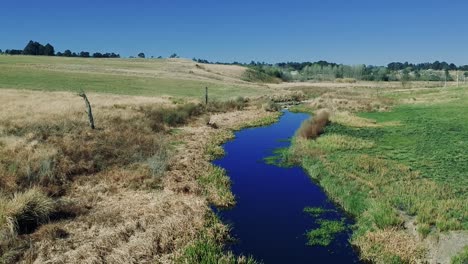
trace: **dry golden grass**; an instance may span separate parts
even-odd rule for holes
[[[172,263],[181,250],[205,229],[206,215],[210,210],[208,200],[217,203],[209,194],[217,195],[216,184],[224,181],[216,181],[208,193],[197,179],[208,171],[211,166],[204,147],[208,142],[223,143],[218,140],[212,140],[221,130],[212,128],[195,118],[174,133],[154,133],[148,116],[141,110],[145,107],[172,107],[169,99],[88,94],[93,108],[97,129],[89,130],[83,100],[72,93],[2,90],[0,120],[0,187],[3,193],[0,209],[0,228],[7,236],[0,248],[3,262],[69,263],[98,262],[121,263],[140,263],[149,262]],[[213,116],[219,126],[228,129],[274,114],[251,108],[250,110],[217,114]],[[153,157],[163,148],[171,151],[164,175],[155,174],[161,165]],[[18,230],[24,233],[22,220],[15,215],[27,216],[34,212],[33,220],[37,222],[20,238],[14,234]],[[229,188],[224,188],[225,198],[230,194]],[[169,144],[182,141],[183,144]]]
[[[403,231],[392,228],[388,229],[380,230],[373,232],[367,232],[364,236],[360,237],[356,243],[361,249],[362,254],[361,257],[366,260],[384,264],[397,261],[400,261],[404,263],[420,263],[421,259],[424,257],[425,251],[415,239]]]

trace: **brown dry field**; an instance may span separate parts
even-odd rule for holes
[[[205,228],[206,217],[210,210],[207,196],[197,182],[198,177],[210,169],[209,158],[204,151],[210,140],[217,135],[272,114],[256,107],[251,107],[245,110],[212,115],[210,119],[218,125],[219,129],[210,128],[199,118],[194,120],[188,125],[177,128],[177,133],[166,134],[166,140],[174,143],[173,154],[168,168],[158,189],[146,187],[148,174],[143,167],[132,164],[121,166],[117,165],[96,173],[78,175],[66,186],[65,195],[59,198],[68,201],[82,209],[75,218],[61,219],[44,224],[31,234],[25,234],[20,238],[30,241],[21,254],[20,263],[171,263],[184,247],[196,238],[198,233]],[[44,92],[9,90],[2,90],[0,118],[0,141],[4,149],[13,150],[13,153],[22,152],[30,159],[45,153],[55,153],[54,147],[39,142],[30,135],[18,136],[7,135],[5,126],[20,128],[38,124],[58,124],[70,122],[77,122],[86,128],[79,128],[89,134],[100,133],[104,130],[115,129],[106,121],[116,118],[126,120],[139,119],[141,114],[134,109],[147,105],[172,106],[171,102],[166,98],[88,94],[92,104],[98,131],[92,131],[86,127],[87,118],[83,100],[74,94],[66,92]],[[57,237],[57,231],[65,233],[67,238]]]

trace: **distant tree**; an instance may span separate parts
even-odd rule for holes
[[[56,56],[60,56],[58,57],[63,56],[63,53],[62,52],[58,52],[57,51]]]
[[[44,51],[43,55],[48,56],[54,56],[55,54],[55,50],[53,46],[51,44],[47,43],[44,47]]]
[[[402,72],[401,82],[403,87],[407,87],[407,86],[409,83],[410,82],[409,67],[405,69]]]
[[[140,58],[145,58],[145,54],[142,52],[140,52],[137,56]]]
[[[157,59],[162,59],[163,57],[162,56],[158,56]]]
[[[79,55],[80,57],[89,58],[90,57],[90,53],[89,52],[81,51]]]
[[[72,57],[72,52],[71,51],[67,49],[67,50],[64,51],[63,56],[68,57]]]
[[[12,50],[8,49],[4,52],[7,54],[12,55],[19,55],[23,54],[23,51],[22,50],[10,49]]]
[[[23,50],[23,54],[26,55],[45,55],[45,47],[41,44],[37,42],[30,40],[29,42]]]
[[[103,56],[104,55],[99,52],[95,52],[97,53],[93,53],[92,57],[93,55],[93,58],[102,58]]]
[[[3,54],[3,52],[0,48],[0,54]]]
[[[174,53],[168,58],[178,58],[179,56],[175,53]]]

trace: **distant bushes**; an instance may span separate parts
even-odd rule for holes
[[[262,107],[265,111],[270,112],[276,112],[281,110],[281,106],[278,104],[270,100],[262,105]]]
[[[271,83],[277,83],[281,82],[281,80],[264,72],[260,71],[256,69],[247,69],[242,76],[242,80],[249,82]]]
[[[301,126],[297,132],[297,136],[308,139],[314,139],[318,137],[321,133],[323,133],[325,127],[329,122],[329,113],[326,111],[320,111],[315,115],[308,120],[304,121]]]

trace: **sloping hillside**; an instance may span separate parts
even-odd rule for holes
[[[222,98],[229,98],[237,95],[250,96],[262,94],[266,91],[264,86],[247,82],[241,79],[246,68],[240,66],[200,64],[186,59],[109,59],[21,56],[0,56],[0,88],[6,88],[57,91],[78,91],[82,89],[87,91],[133,95],[158,96],[180,96],[199,97],[203,96],[205,86],[210,88],[211,96]]]

